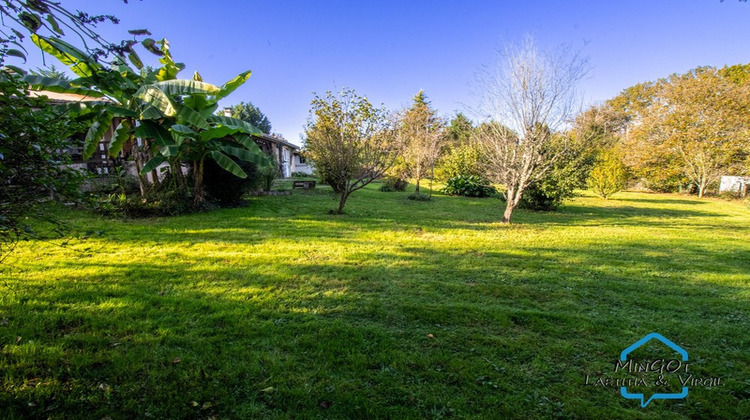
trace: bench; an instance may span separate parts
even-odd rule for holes
[[[296,189],[300,188],[303,189],[311,189],[315,188],[316,182],[317,181],[293,181],[292,189]]]

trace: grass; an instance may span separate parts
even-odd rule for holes
[[[750,418],[750,211],[740,204],[656,194],[622,193],[607,201],[584,195],[556,213],[516,212],[513,226],[501,226],[498,200],[436,196],[429,203],[407,200],[408,193],[382,193],[374,185],[351,196],[344,216],[326,214],[336,203],[325,187],[310,191],[295,190],[292,196],[253,197],[247,207],[179,217],[128,221],[106,219],[84,213],[65,213],[76,232],[62,248],[58,242],[24,242],[13,255],[0,283],[0,418],[48,417],[53,418],[443,418]],[[654,401],[646,408],[619,395],[618,388],[585,386],[585,377],[607,375],[624,348],[655,330],[689,351],[691,374],[722,378],[722,387],[692,387],[687,400]]]

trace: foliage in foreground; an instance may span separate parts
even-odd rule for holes
[[[747,264],[750,246],[746,238],[750,215],[743,204],[652,194],[621,193],[618,200],[603,201],[590,195],[577,198],[558,213],[516,212],[517,226],[508,228],[498,224],[498,201],[436,195],[429,206],[407,200],[406,193],[384,194],[368,187],[350,199],[347,217],[325,215],[332,198],[327,187],[285,197],[254,197],[252,206],[170,218],[117,222],[80,213],[62,213],[78,231],[65,248],[39,241],[21,243],[11,262],[20,269],[0,292],[0,418],[75,417],[196,418],[498,418],[747,418],[750,414],[746,380],[750,375]],[[647,408],[620,396],[617,389],[583,385],[586,377],[608,372],[625,347],[655,330],[689,350],[693,374],[723,378],[721,387],[692,387],[686,401],[653,401]],[[102,230],[103,238],[86,232]]]
[[[42,222],[54,230],[58,231],[62,223],[49,212],[49,201],[61,200],[73,203],[81,201],[80,187],[84,177],[82,173],[64,165],[70,162],[70,155],[58,153],[62,149],[75,145],[66,137],[82,127],[64,115],[60,115],[51,110],[46,99],[29,97],[26,85],[16,75],[0,69],[0,264],[18,241],[35,236]]]

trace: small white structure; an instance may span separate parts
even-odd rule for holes
[[[736,176],[722,176],[720,183],[719,192],[731,192],[743,195],[744,196],[750,186],[750,177]]]

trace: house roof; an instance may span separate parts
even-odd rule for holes
[[[291,143],[283,139],[267,134],[263,134],[259,135],[254,135],[254,136],[270,142],[277,143],[288,147],[296,151],[301,149],[301,147]]]

